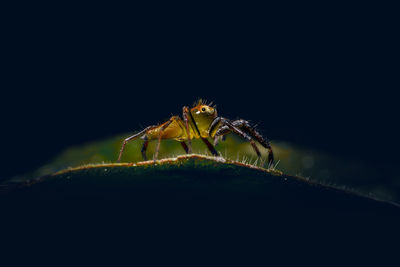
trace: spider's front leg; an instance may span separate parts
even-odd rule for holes
[[[261,157],[261,154],[255,143],[251,137],[247,134],[235,126],[227,119],[221,117],[217,117],[213,122],[210,127],[209,131],[211,135],[211,136],[218,137],[222,135],[227,133],[232,132],[240,136],[248,141],[249,141],[252,146],[258,157]],[[218,124],[218,128],[216,128],[217,126]]]
[[[232,122],[233,125],[239,128],[243,131],[244,131],[248,134],[253,138],[257,140],[260,144],[268,150],[268,159],[269,165],[272,165],[274,161],[274,155],[272,149],[272,148],[268,139],[263,137],[255,128],[251,126],[249,122],[245,120],[237,120]]]
[[[257,140],[260,144],[267,148],[269,152],[268,159],[269,165],[270,167],[274,160],[273,152],[272,154],[272,149],[269,144],[268,140],[264,139],[254,128],[250,126],[248,122],[244,120],[239,120],[231,122],[227,119],[219,117],[214,120],[209,129],[210,135],[214,137],[216,142],[222,136],[232,132],[240,136],[250,142],[252,146],[258,157],[261,157],[261,154],[254,141],[253,138]]]

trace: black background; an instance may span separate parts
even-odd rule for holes
[[[259,129],[272,140],[283,140],[320,149],[344,158],[363,159],[367,165],[397,166],[397,96],[393,93],[398,88],[396,16],[394,7],[368,4],[295,4],[286,2],[279,5],[193,5],[152,3],[148,6],[97,4],[20,4],[2,11],[10,16],[3,16],[1,100],[2,167],[0,178],[4,179],[37,168],[67,147],[127,132],[168,119],[171,114],[180,114],[183,105],[190,105],[199,97],[214,101],[218,106],[219,114],[229,118],[244,118],[260,124]],[[206,221],[203,239],[189,237],[180,243],[189,251],[201,253],[194,260],[202,257],[203,248],[214,244],[216,255],[232,240],[239,241],[240,245],[265,248],[257,244],[269,245],[276,250],[260,250],[259,255],[273,256],[276,251],[285,253],[289,247],[294,251],[303,248],[305,260],[316,259],[318,255],[330,260],[349,258],[358,249],[363,260],[377,254],[374,247],[392,244],[387,240],[373,243],[371,234],[384,238],[393,236],[394,231],[382,233],[392,219],[385,220],[377,226],[378,219],[365,218],[350,225],[346,217],[314,221],[306,216],[304,226],[299,221],[264,215],[269,225],[259,225],[249,234],[245,230],[252,229],[255,221],[243,216],[237,223],[222,219],[221,229],[225,229],[220,246],[213,240],[222,232],[214,229],[215,219],[205,216],[202,221],[184,224],[189,233],[200,233]],[[137,240],[137,235],[126,235],[133,230],[140,232],[148,243],[139,243],[141,249],[152,248],[159,242],[149,238],[152,232],[158,239],[167,233],[165,248],[173,249],[171,242],[179,243],[175,233],[156,220],[142,230],[129,224],[137,219],[128,204],[118,209],[120,217],[102,211],[103,206],[99,206],[98,217],[91,218],[91,209],[83,208],[80,216],[58,206],[41,217],[35,213],[24,215],[13,231],[2,226],[2,233],[10,233],[17,253],[26,247],[41,250],[36,256],[53,255],[61,262],[71,257],[70,251],[77,247],[85,255],[91,247],[96,252],[90,261],[108,253],[106,247],[119,245],[127,249],[120,254],[132,255],[131,242]],[[299,257],[287,252],[282,258],[298,261]],[[243,243],[234,235],[239,229],[245,238]],[[122,225],[121,215],[133,217]],[[49,252],[37,244],[53,248]],[[63,244],[67,248],[60,251],[58,244]],[[165,258],[149,255],[146,259]],[[12,260],[23,258],[21,253]],[[121,257],[111,257],[114,262]],[[186,218],[184,213],[177,218]]]
[[[113,6],[97,4],[76,6],[32,6],[22,5],[10,10],[11,15],[6,20],[6,31],[2,42],[6,44],[2,88],[2,179],[37,168],[66,147],[122,133],[136,131],[145,126],[164,121],[172,114],[180,115],[182,106],[191,104],[199,97],[212,101],[218,105],[219,114],[229,118],[244,118],[260,124],[259,129],[272,140],[284,140],[306,146],[311,146],[343,157],[364,159],[367,164],[390,164],[396,162],[395,134],[397,101],[391,90],[397,89],[394,53],[396,36],[393,31],[394,19],[389,13],[390,8],[367,5],[320,5],[242,6],[233,4],[217,6]]]

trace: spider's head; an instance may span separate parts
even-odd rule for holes
[[[211,106],[211,104],[207,105],[204,103],[199,101],[196,106],[193,107],[190,111],[191,114],[195,123],[196,123],[198,129],[199,129],[201,136],[205,138],[208,137],[208,131],[209,127],[212,122],[217,116],[217,112],[216,107]]]

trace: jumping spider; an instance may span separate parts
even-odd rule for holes
[[[155,125],[147,127],[143,130],[125,139],[123,143],[119,154],[118,161],[120,161],[126,144],[140,136],[144,141],[141,151],[144,160],[147,160],[146,151],[149,141],[153,140],[157,140],[156,148],[153,159],[157,159],[160,147],[160,143],[161,139],[173,139],[179,141],[187,154],[192,153],[191,139],[196,138],[200,138],[206,145],[211,153],[215,156],[219,155],[215,148],[208,140],[209,137],[214,139],[214,145],[228,133],[234,133],[249,141],[258,157],[262,156],[254,141],[254,139],[269,151],[268,159],[268,163],[270,167],[274,160],[273,152],[268,140],[264,138],[245,120],[239,120],[231,121],[222,117],[218,117],[216,107],[199,100],[193,108],[183,107],[183,120],[178,116],[173,116],[166,122],[159,125]]]

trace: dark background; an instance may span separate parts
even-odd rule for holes
[[[306,146],[314,147],[345,158],[363,160],[368,164],[387,165],[396,163],[395,129],[396,124],[397,100],[391,91],[397,89],[394,52],[396,36],[393,26],[395,22],[389,7],[378,7],[370,5],[319,5],[245,6],[234,5],[214,6],[110,6],[101,4],[82,6],[20,5],[9,10],[2,41],[7,47],[2,53],[5,59],[2,83],[2,179],[37,168],[67,147],[117,134],[136,131],[145,126],[166,120],[173,114],[181,114],[182,105],[190,105],[199,97],[214,101],[218,106],[219,114],[229,118],[244,118],[259,124],[260,130],[272,140],[284,140]]]
[[[397,166],[397,119],[398,61],[396,57],[398,32],[396,7],[369,4],[296,4],[285,2],[278,5],[206,5],[163,4],[151,2],[149,6],[94,4],[19,4],[3,9],[2,53],[1,92],[1,180],[35,169],[69,146],[141,129],[145,126],[166,120],[173,114],[180,114],[183,105],[190,105],[199,97],[214,101],[221,115],[234,119],[240,117],[258,123],[261,131],[272,140],[282,140],[319,149],[343,158],[364,160],[365,164],[383,167]],[[141,250],[152,249],[146,260],[166,258],[153,252],[157,245],[185,256],[187,251],[200,253],[192,261],[204,257],[204,249],[211,247],[217,256],[227,248],[227,255],[243,255],[242,246],[249,247],[251,257],[245,257],[245,261],[261,255],[268,261],[279,255],[277,260],[315,260],[348,262],[352,255],[358,261],[378,255],[380,264],[389,257],[386,249],[382,258],[375,248],[396,247],[397,220],[368,216],[350,220],[348,216],[314,217],[256,213],[252,218],[231,212],[238,221],[220,215],[215,218],[203,211],[201,220],[197,221],[198,216],[187,218],[187,209],[172,219],[171,226],[153,210],[142,229],[137,222],[138,213],[126,203],[120,207],[105,204],[61,206],[44,205],[43,214],[25,207],[22,211],[6,203],[13,211],[2,215],[0,222],[11,220],[9,226],[1,227],[2,233],[11,236],[2,241],[17,255],[11,260],[56,258],[57,262],[78,258],[82,253],[90,262],[110,255],[109,247],[118,248],[117,256],[110,259],[113,263],[127,254],[132,259],[132,242],[138,242]],[[174,241],[186,248],[175,250]],[[160,245],[160,237],[166,240]]]

